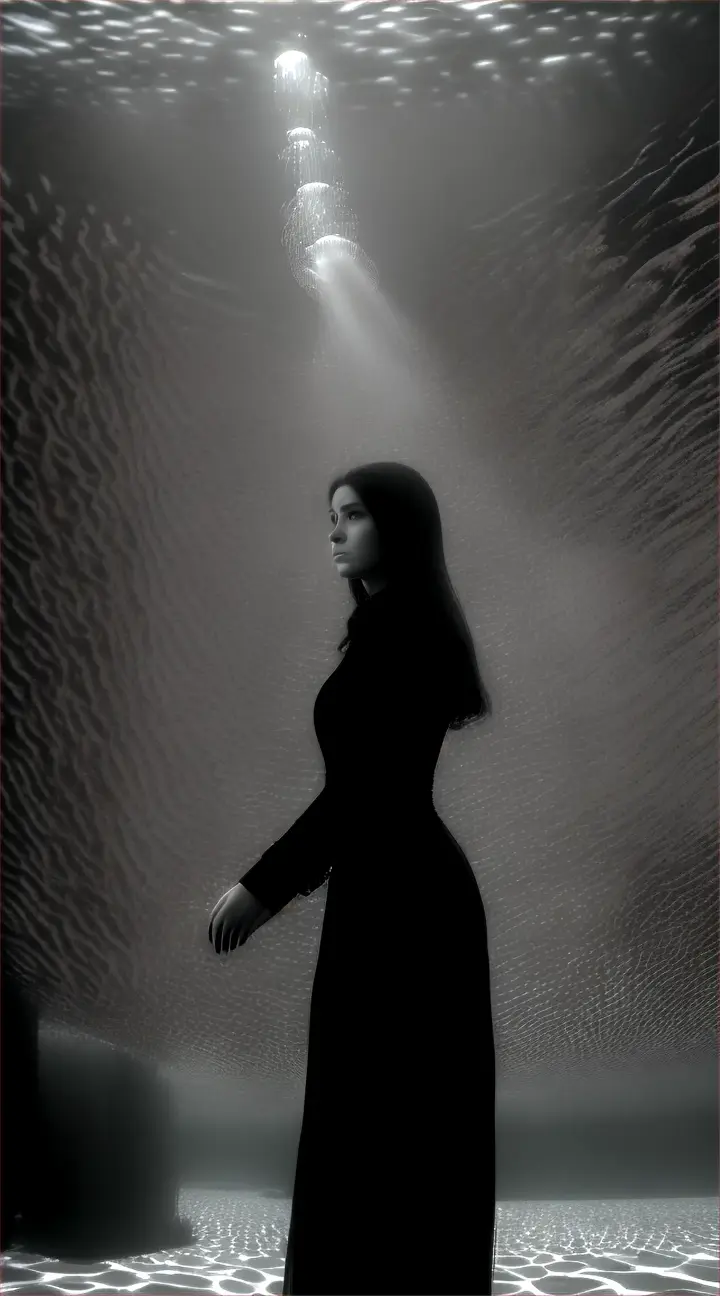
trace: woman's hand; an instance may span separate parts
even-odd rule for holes
[[[222,896],[212,911],[209,928],[209,939],[217,954],[229,952],[245,942],[252,933],[272,916],[271,911],[266,908],[239,882]]]

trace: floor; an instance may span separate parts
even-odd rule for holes
[[[718,1201],[714,1198],[666,1199],[498,1203],[493,1296],[578,1296],[597,1292],[609,1296],[639,1296],[643,1293],[695,1293],[710,1296],[720,1292],[718,1240]],[[2,1292],[39,1296],[70,1293],[142,1292],[152,1296],[207,1292],[217,1296],[280,1296],[290,1208],[289,1199],[246,1192],[187,1187],[180,1193],[180,1213],[191,1217],[197,1231],[197,1243],[181,1249],[85,1265],[47,1258],[13,1249],[2,1255]],[[455,1246],[457,1239],[435,1239],[439,1247]]]

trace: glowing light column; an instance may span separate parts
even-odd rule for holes
[[[287,143],[280,157],[291,174],[296,193],[283,212],[286,218],[282,239],[294,276],[300,285],[313,296],[320,296],[338,277],[347,265],[361,266],[371,284],[377,283],[377,269],[357,244],[357,221],[342,183],[338,158],[323,139],[321,132],[326,119],[329,90],[328,79],[315,70],[307,54],[290,49],[275,59],[275,95],[278,108],[285,122]]]

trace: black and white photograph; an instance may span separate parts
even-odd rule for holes
[[[0,1288],[9,1296],[116,1293],[171,1296],[720,1296],[718,1217],[718,776],[717,743],[719,5],[710,0],[6,0],[0,6],[0,121],[2,456],[2,856],[0,878]]]

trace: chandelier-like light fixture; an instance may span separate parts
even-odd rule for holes
[[[334,284],[350,264],[361,268],[372,285],[377,283],[377,269],[358,245],[357,219],[350,205],[337,156],[323,138],[329,98],[329,81],[315,69],[308,55],[303,50],[289,50],[280,54],[274,63],[276,104],[285,125],[286,143],[279,157],[292,177],[294,196],[285,208],[285,224],[282,237],[294,277],[310,295],[317,296]]]

